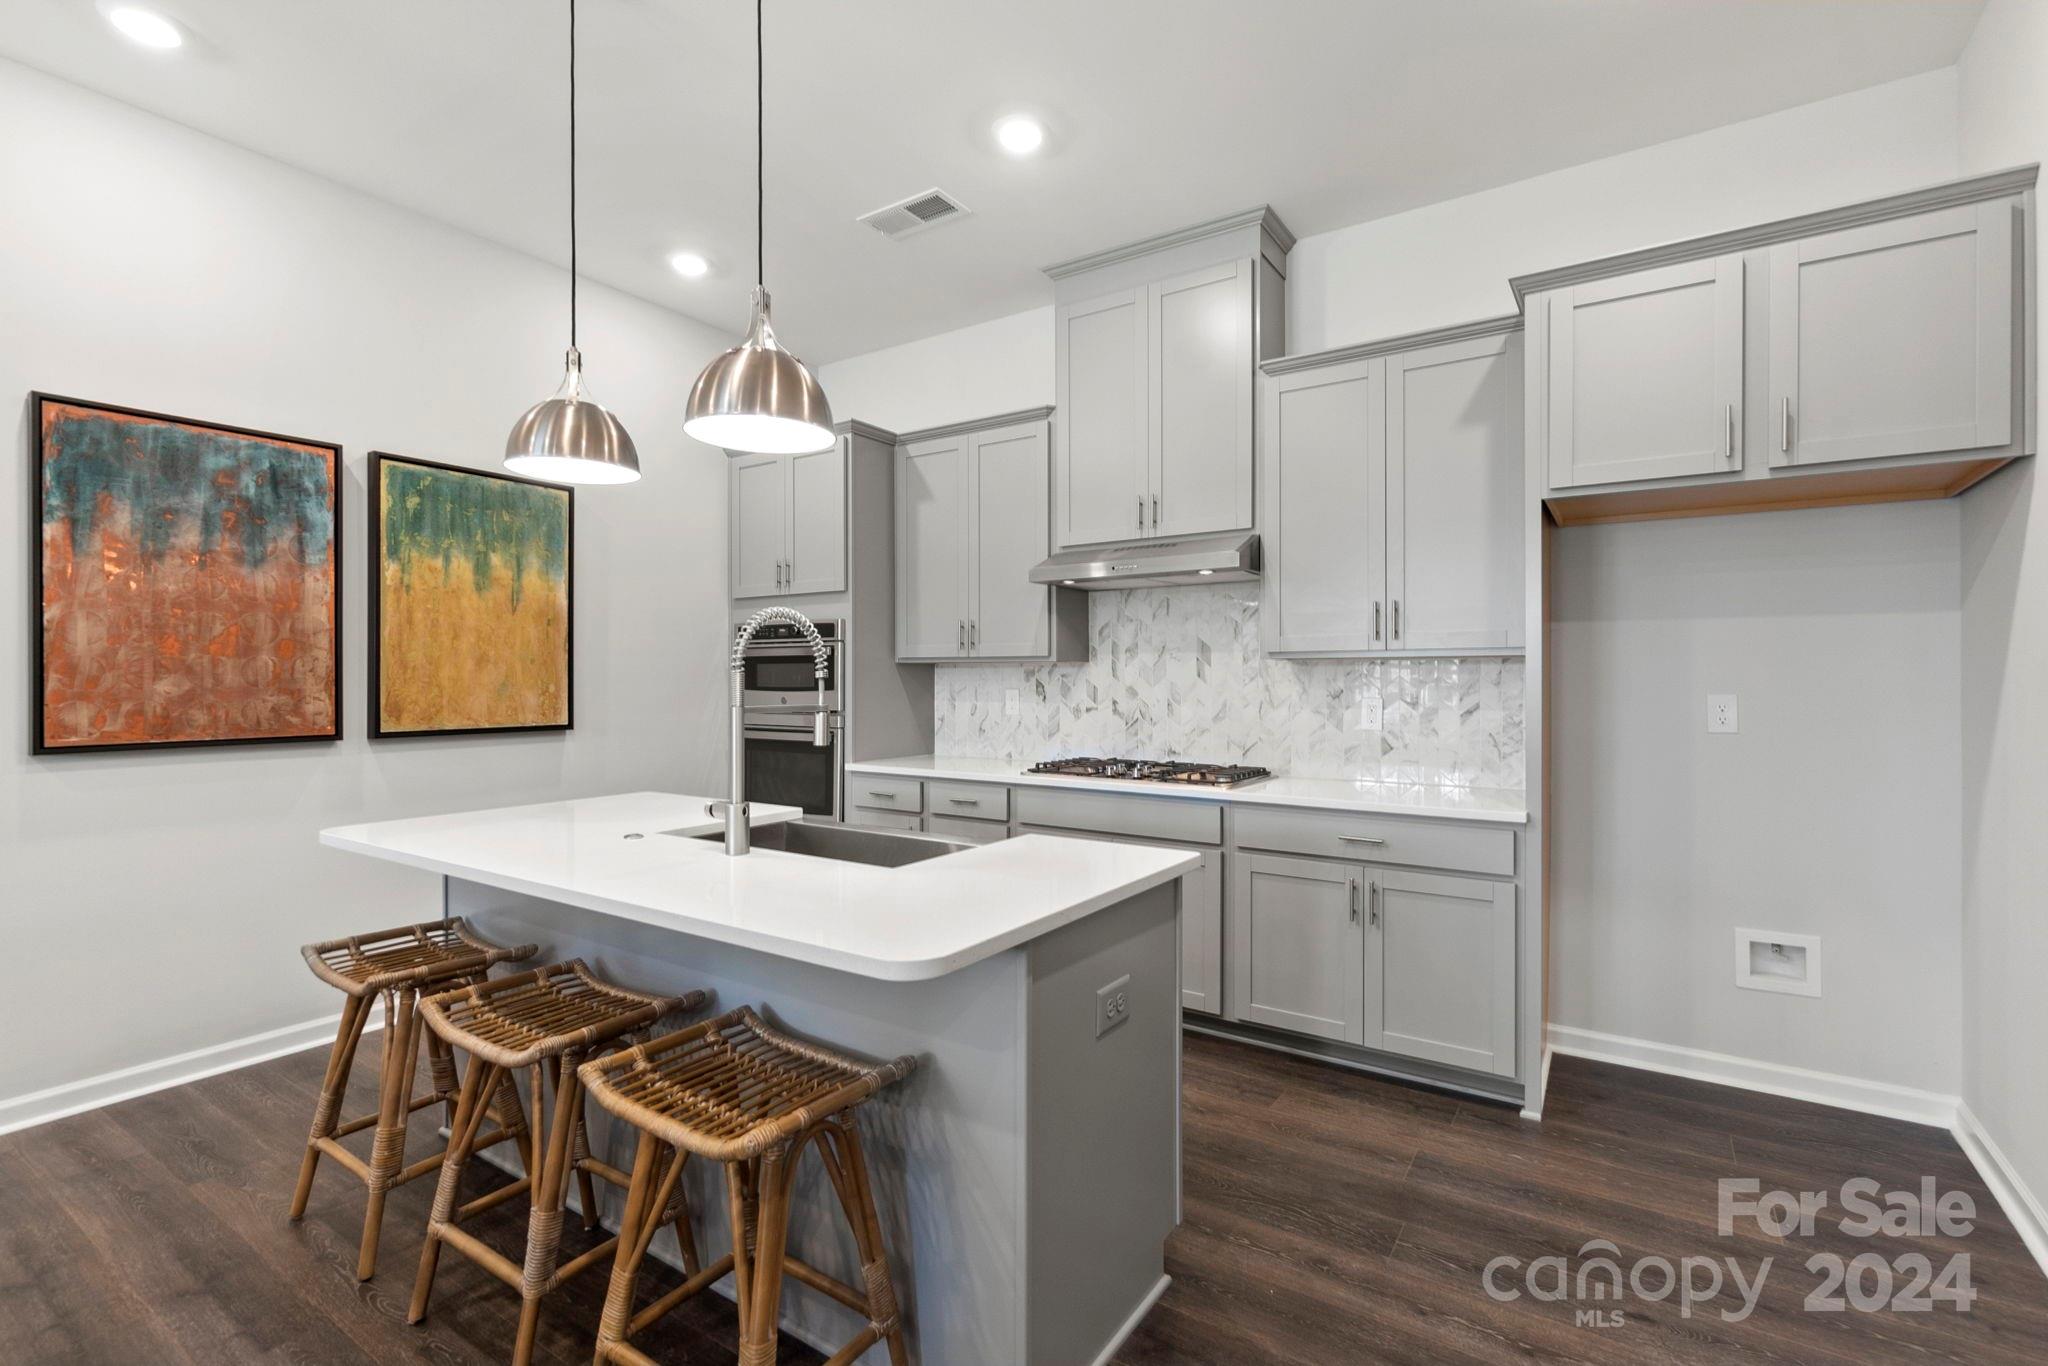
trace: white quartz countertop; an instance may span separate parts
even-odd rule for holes
[[[1195,854],[1153,847],[1036,835],[984,845],[897,868],[872,867],[757,847],[745,857],[727,857],[719,843],[664,834],[721,830],[723,822],[706,815],[707,797],[641,792],[329,828],[318,837],[331,847],[871,978],[909,982],[941,976],[1048,933],[1198,866]],[[796,808],[755,805],[754,825],[795,819]]]
[[[1025,774],[1026,762],[983,758],[922,755],[848,763],[847,772],[945,781],[984,782],[1112,792],[1127,795],[1348,811],[1372,814],[1412,815],[1517,825],[1527,822],[1526,797],[1521,790],[1475,788],[1428,783],[1406,784],[1278,776],[1232,790],[1117,780]]]

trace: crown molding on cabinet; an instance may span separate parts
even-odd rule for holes
[[[1056,280],[1256,224],[1274,240],[1283,256],[1295,246],[1296,238],[1268,205],[1256,207],[1176,230],[1131,242],[1045,267],[1043,273]]]
[[[835,423],[834,430],[837,435],[859,435],[885,444],[894,445],[898,439],[897,434],[869,423],[856,419],[849,419]]]
[[[1518,306],[1525,305],[1528,294],[1688,260],[1748,250],[1831,231],[2031,190],[2037,181],[2039,166],[2036,162],[1889,196],[1721,233],[1677,241],[1589,261],[1513,277],[1510,281]]]
[[[898,444],[903,444],[953,436],[1000,426],[1050,419],[1054,409],[1051,404],[900,433],[888,439]]]
[[[1394,354],[1436,345],[1519,331],[1523,325],[1523,317],[1518,313],[1419,331],[1315,352],[1277,357],[1262,363],[1261,370],[1268,375],[1277,375],[1382,355]]]

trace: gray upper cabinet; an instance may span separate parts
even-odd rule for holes
[[[848,436],[842,435],[825,451],[796,455],[747,454],[728,459],[730,595],[736,599],[840,592],[846,588],[846,477]]]
[[[1055,387],[1058,412],[1053,451],[1053,540],[1062,547],[1245,530],[1254,527],[1256,366],[1283,345],[1284,263],[1294,239],[1268,209],[1258,209],[1049,268],[1055,287]]]
[[[1446,652],[1519,647],[1524,634],[1522,339],[1519,333],[1504,333],[1397,352],[1386,359],[1386,589],[1390,648]]]
[[[1994,199],[1777,244],[1770,248],[1770,464],[1800,465],[2004,446],[2012,438],[2015,290],[2014,204]]]
[[[1736,254],[1686,262],[1584,283],[1559,291],[1549,300],[1548,474],[1553,489],[1739,471],[1741,460],[1744,258]]]
[[[1147,376],[1147,302],[1143,288],[1134,288],[1056,308],[1056,407],[1061,416],[1057,438],[1059,485],[1057,508],[1058,539],[1062,546],[1142,536],[1150,497]]]
[[[965,656],[967,647],[968,583],[967,517],[969,474],[967,437],[963,434],[906,443],[898,447],[896,460],[897,654],[907,659]]]
[[[946,429],[935,435],[910,434],[897,448],[897,656],[904,661],[995,659],[1044,661],[1086,658],[1086,607],[1078,590],[1057,590],[1029,581],[1029,571],[1048,555],[1050,511],[1049,424],[1041,408],[1016,420]]]
[[[1269,364],[1261,421],[1264,580],[1262,622],[1270,652],[1295,655],[1500,653],[1522,648],[1524,607],[1521,339],[1516,318],[1510,317]]]
[[[1511,883],[1391,870],[1374,870],[1369,874],[1364,1025],[1360,1042],[1385,1051],[1505,1077],[1516,1075],[1515,1012],[1516,887]]]
[[[1232,857],[1231,946],[1233,1018],[1348,1043],[1360,1043],[1363,1031],[1364,871],[1353,865],[1260,854],[1240,854]]]
[[[1149,494],[1147,533],[1153,536],[1180,536],[1249,528],[1253,519],[1253,389],[1254,383],[1252,262],[1239,259],[1156,283],[1148,289]]]
[[[1385,500],[1382,360],[1365,359],[1279,375],[1270,384],[1264,411],[1265,524],[1262,623],[1274,651],[1306,653],[1373,650],[1385,647]]]

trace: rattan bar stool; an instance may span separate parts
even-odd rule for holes
[[[868,1324],[829,1358],[828,1366],[853,1362],[878,1341],[886,1341],[893,1366],[908,1363],[903,1331],[856,1120],[857,1107],[876,1092],[910,1074],[916,1059],[906,1056],[878,1066],[778,1032],[745,1006],[689,1028],[583,1064],[582,1084],[606,1111],[641,1130],[595,1360],[653,1366],[628,1340],[731,1271],[740,1318],[739,1366],[770,1366],[776,1360],[782,1277],[787,1274],[866,1316]],[[638,1272],[692,1154],[725,1165],[733,1253],[699,1268],[685,1241],[685,1282],[635,1314],[632,1308]],[[789,1195],[798,1160],[813,1141],[853,1233],[866,1286],[857,1290],[788,1254]]]
[[[430,1029],[446,1043],[471,1055],[458,1098],[449,1153],[441,1169],[408,1318],[415,1324],[425,1317],[441,1245],[450,1244],[522,1294],[522,1309],[513,1361],[521,1366],[531,1360],[541,1301],[548,1292],[611,1254],[619,1239],[611,1239],[563,1264],[558,1261],[568,1175],[578,1177],[585,1228],[596,1227],[595,1175],[624,1188],[627,1174],[590,1155],[578,1064],[667,1014],[700,1008],[708,998],[702,990],[662,996],[629,990],[598,978],[578,959],[429,996],[420,1007]],[[531,1068],[532,1133],[548,1135],[537,1165],[529,1159],[526,1176],[458,1207],[455,1197],[490,1095],[520,1068]],[[460,1221],[524,1193],[530,1196],[524,1264],[514,1262],[459,1225]],[[687,1250],[690,1246],[686,1206],[664,1214],[676,1223]],[[552,1087],[552,1110],[544,1098]]]
[[[316,976],[343,991],[347,997],[315,1112],[290,1212],[293,1221],[304,1217],[319,1157],[329,1155],[364,1182],[369,1192],[357,1269],[358,1279],[368,1280],[374,1270],[387,1191],[439,1167],[442,1151],[407,1166],[404,1157],[407,1118],[415,1111],[441,1101],[452,1110],[457,1087],[453,1060],[440,1040],[427,1040],[433,1093],[414,1100],[414,1078],[423,1035],[416,1018],[420,995],[452,984],[481,980],[492,965],[531,958],[537,945],[501,946],[482,939],[460,918],[386,930],[304,946],[301,953]],[[384,1008],[380,1102],[376,1113],[344,1122],[338,1118],[356,1050],[374,1002],[381,998]],[[530,1150],[515,1092],[508,1107],[500,1103],[501,1127],[484,1141],[494,1143],[510,1138]],[[371,1155],[366,1162],[342,1146],[339,1139],[375,1125]]]

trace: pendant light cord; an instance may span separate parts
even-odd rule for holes
[[[764,63],[763,21],[764,0],[757,0],[757,250],[757,287],[765,286],[765,206]]]
[[[571,142],[569,153],[569,191],[571,262],[571,297],[570,342],[572,351],[577,346],[577,279],[578,271],[577,228],[576,33],[576,0],[569,0],[569,127]]]

